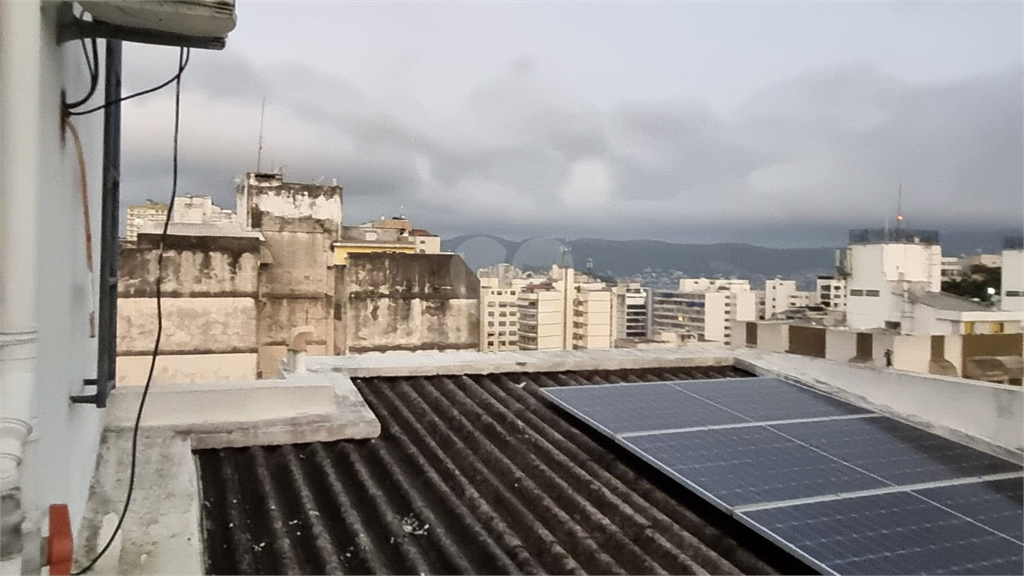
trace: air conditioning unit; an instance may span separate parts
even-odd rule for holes
[[[134,29],[188,36],[207,38],[223,38],[236,27],[235,0],[82,0],[78,3],[90,13],[95,21]]]

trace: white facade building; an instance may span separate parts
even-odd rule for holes
[[[792,280],[773,279],[766,281],[764,296],[764,317],[768,319],[790,309],[808,306],[812,303],[812,293],[797,290],[796,281]]]
[[[745,280],[734,280],[681,279],[679,291],[656,291],[653,296],[653,312],[652,329],[656,332],[684,332],[696,335],[698,340],[720,342],[731,344],[733,338],[732,329],[735,321],[751,321],[757,319],[757,294],[749,290],[749,282]],[[683,287],[697,290],[684,292]]]
[[[845,312],[847,303],[846,294],[847,289],[846,282],[843,278],[829,277],[819,277],[816,282],[816,293],[812,302],[829,310],[835,310]]]
[[[615,296],[614,305],[614,336],[616,340],[631,338],[648,338],[650,333],[650,319],[649,315],[650,291],[637,283],[630,283],[614,287],[613,292]]]
[[[235,219],[232,211],[223,209],[213,204],[211,196],[183,196],[175,198],[171,219],[172,223],[201,224],[216,224],[233,223]],[[154,224],[162,226],[167,216],[167,205],[150,201],[145,204],[128,206],[126,210],[126,238],[129,242],[137,240],[138,233],[149,226]]]
[[[911,305],[903,305],[905,295],[941,291],[941,250],[937,232],[902,230],[851,231],[851,244],[846,248],[847,298],[847,323],[853,329],[895,328],[912,315]]]
[[[502,282],[495,278],[481,278],[480,299],[480,351],[499,351],[518,350],[519,315],[518,303],[521,287],[526,283],[523,281],[510,281]]]

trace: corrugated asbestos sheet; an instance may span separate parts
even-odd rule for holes
[[[366,379],[355,383],[382,423],[382,435],[375,440],[197,451],[201,477],[207,574],[501,574],[524,573],[579,574],[701,574],[774,573],[774,569],[690,507],[641,463],[632,461],[541,399],[539,387],[626,382],[750,376],[730,367]]]

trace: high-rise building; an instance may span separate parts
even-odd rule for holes
[[[480,279],[480,335],[480,351],[506,351],[519,349],[519,315],[518,302],[520,289],[527,282],[520,280],[501,280],[497,278],[484,277]]]
[[[757,318],[757,294],[749,289],[749,281],[734,279],[700,279],[680,279],[680,291],[655,291],[653,297],[653,314],[652,329],[657,332],[683,332],[695,335],[699,341],[713,341],[732,344],[732,326],[735,321],[751,321]]]
[[[650,336],[650,317],[649,313],[650,291],[638,283],[620,284],[612,289],[615,296],[614,308],[615,314],[615,340],[631,338],[646,338]]]
[[[549,279],[541,283],[530,284],[520,290],[518,302],[519,320],[519,348],[526,350],[611,348],[613,343],[613,303],[612,292],[601,282],[577,282],[574,269],[570,267],[557,267],[558,280]]]
[[[789,309],[804,307],[811,304],[812,297],[811,293],[797,290],[796,281],[792,280],[773,279],[767,281],[765,286],[764,317],[769,318],[780,314]]]

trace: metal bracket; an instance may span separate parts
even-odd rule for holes
[[[108,39],[136,43],[213,50],[223,50],[226,45],[226,37],[200,37],[111,24],[96,20],[87,20],[73,15],[69,2],[60,18],[57,31],[57,44],[61,45],[67,42],[82,39]]]
[[[100,408],[106,408],[106,399],[105,395],[101,395],[98,386],[98,379],[91,378],[83,380],[83,387],[96,387],[96,392],[91,394],[75,395],[70,396],[71,403],[76,404],[93,404]]]

